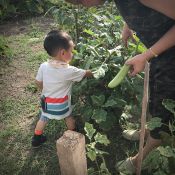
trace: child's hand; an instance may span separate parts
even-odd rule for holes
[[[89,70],[86,70],[86,73],[84,77],[93,77],[93,73]]]
[[[140,54],[138,55],[137,55],[132,58],[128,60],[127,60],[125,64],[130,65],[131,65],[130,74],[132,76],[134,76],[138,73],[144,70],[146,62],[147,62],[147,58],[145,54]]]

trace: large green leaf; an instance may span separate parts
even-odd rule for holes
[[[91,97],[93,105],[95,106],[99,106],[100,107],[104,104],[105,100],[105,96],[104,95],[100,95],[98,96],[92,95]]]
[[[154,173],[153,175],[167,175],[164,171],[159,169],[159,170]]]
[[[107,137],[106,135],[103,135],[99,133],[97,133],[94,138],[95,138],[95,141],[99,143],[104,144],[106,147],[110,142]]]
[[[162,131],[159,132],[161,137],[163,147],[164,146],[174,146],[175,148],[175,136],[174,135],[170,135],[169,133]]]
[[[105,107],[112,107],[117,105],[117,102],[113,99],[108,99],[107,102],[102,106]]]
[[[107,131],[111,130],[111,129],[117,122],[119,118],[120,114],[121,113],[116,114],[118,115],[118,117],[113,113],[112,112],[108,112],[106,119],[106,121],[100,122],[99,125],[102,130],[103,128],[103,131]]]
[[[92,118],[95,119],[96,122],[99,123],[103,121],[106,121],[107,112],[105,110],[101,109],[94,109]]]
[[[90,140],[91,140],[93,136],[96,131],[96,129],[94,129],[92,124],[86,122],[85,125],[84,129],[86,132],[86,134]]]
[[[158,150],[153,150],[146,158],[143,162],[143,166],[145,167],[149,167],[151,169],[155,168],[155,169],[159,168],[159,165],[161,161],[160,156],[160,154]]]
[[[171,112],[175,115],[175,101],[170,99],[164,99],[162,103],[165,107],[165,108]]]
[[[166,157],[174,157],[175,159],[175,150],[174,150],[169,146],[165,146],[167,147],[160,146],[158,149],[161,155],[165,156]]]
[[[161,120],[161,119],[157,117],[155,117],[151,118],[152,119],[148,122],[147,123],[147,127],[151,130],[155,129],[156,128],[161,126],[162,125]]]
[[[89,120],[93,114],[93,110],[91,106],[87,106],[82,109],[82,114],[83,118],[85,121],[89,121]]]
[[[124,99],[118,99],[120,98],[115,99],[109,98],[105,104],[104,103],[103,107],[119,107],[120,108],[125,106],[126,105],[126,101],[122,100]]]

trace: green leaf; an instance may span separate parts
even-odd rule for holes
[[[92,15],[97,19],[95,20],[102,21],[103,19],[103,17],[95,14]]]
[[[95,58],[96,57],[100,58],[102,56],[100,55],[99,54],[95,48],[96,47],[94,47],[90,45],[88,45],[87,50],[88,51],[89,50],[92,54]]]
[[[95,109],[93,112],[92,118],[95,119],[96,122],[99,123],[103,121],[106,121],[107,112],[105,110],[101,109]]]
[[[95,171],[95,169],[91,167],[89,168],[88,169],[88,175],[93,175]]]
[[[111,112],[108,112],[106,119],[107,120],[100,123],[99,124],[100,128],[104,131],[110,131],[112,127],[116,124],[117,121],[118,123],[119,117],[115,116],[117,115]],[[120,116],[120,113],[116,114]]]
[[[165,172],[159,169],[159,170],[154,173],[153,175],[167,175]]]
[[[119,107],[120,108],[125,106],[126,105],[126,101],[125,101],[122,99],[117,99],[119,98],[115,99],[111,99],[111,96],[103,106],[104,107]]]
[[[93,136],[96,131],[96,129],[94,129],[92,124],[86,122],[85,125],[84,129],[86,132],[87,137],[91,140]]]
[[[116,101],[112,99],[108,99],[107,102],[102,106],[105,107],[112,107],[117,105],[117,102]]]
[[[165,107],[165,108],[171,112],[175,115],[175,101],[170,99],[164,99],[162,103]]]
[[[98,106],[99,106],[99,107],[103,105],[105,100],[105,96],[104,95],[100,95],[98,96],[92,95],[91,97],[93,105]]]
[[[156,149],[154,150],[149,154],[148,155],[143,162],[143,166],[145,167],[149,167],[151,169],[155,168],[156,170],[158,168],[161,161],[160,156],[160,154],[158,150]]]
[[[161,131],[159,132],[161,137],[163,147],[164,146],[169,146],[174,145],[175,146],[174,140],[175,142],[175,136],[173,135],[171,135],[163,131]]]
[[[159,150],[160,154],[166,157],[175,157],[175,153],[171,147],[169,146],[163,147],[161,146],[157,148]]]
[[[102,175],[111,175],[111,174],[108,169],[106,165],[105,161],[103,161],[100,166],[101,172],[102,170]]]
[[[106,135],[103,135],[99,133],[97,133],[94,138],[95,138],[95,141],[99,143],[104,144],[106,147],[110,142],[107,137]]]
[[[139,44],[138,47],[138,52],[141,53],[145,52],[147,50],[146,47],[142,46],[144,45]]]
[[[152,130],[156,128],[161,126],[162,125],[161,120],[161,119],[157,117],[155,117],[151,118],[151,119],[148,123],[147,121],[147,125],[148,129]]]
[[[89,57],[85,65],[84,69],[87,70],[90,68],[91,64],[93,61],[93,57]]]
[[[87,153],[88,158],[92,161],[95,161],[96,159],[96,152],[94,150],[90,149],[89,149]]]
[[[85,29],[84,32],[92,36],[95,36],[95,34],[92,30],[88,29]]]
[[[125,106],[126,105],[126,101],[125,101],[122,99],[117,98],[116,100],[117,104],[116,106],[120,108]]]
[[[105,76],[105,70],[100,66],[97,70],[92,72],[94,77],[94,78],[98,79]]]
[[[87,106],[83,108],[82,109],[82,114],[83,118],[85,121],[89,121],[89,120],[93,114],[93,108],[91,106]]]
[[[108,155],[109,155],[109,153],[98,149],[96,148],[94,149],[97,155],[105,155],[103,154]]]
[[[107,50],[111,56],[114,52],[115,53],[117,54],[117,56],[121,56],[121,51],[120,51],[122,47],[121,45],[118,46],[112,49],[108,50]]]

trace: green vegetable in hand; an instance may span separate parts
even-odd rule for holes
[[[113,88],[117,86],[121,83],[128,73],[130,66],[128,65],[124,65],[118,73],[114,78],[108,85],[109,88]]]

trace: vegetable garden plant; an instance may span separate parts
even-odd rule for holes
[[[56,5],[50,8],[46,14],[52,14],[57,22],[60,28],[67,30],[76,42],[76,47],[74,51],[75,56],[71,64],[86,69],[91,69],[94,73],[95,78],[89,79],[85,79],[80,83],[74,85],[73,90],[73,103],[75,104],[73,114],[77,119],[81,131],[85,133],[87,137],[87,155],[90,160],[89,167],[89,174],[112,174],[114,173],[107,161],[106,157],[110,156],[108,151],[104,151],[113,141],[112,139],[115,135],[111,137],[110,133],[114,130],[119,130],[120,134],[121,134],[122,129],[131,128],[137,129],[139,126],[139,120],[141,112],[141,105],[143,86],[143,80],[144,74],[142,73],[132,78],[127,76],[119,77],[124,79],[122,83],[117,87],[112,89],[108,88],[109,83],[121,69],[127,59],[138,53],[144,52],[145,48],[141,42],[136,38],[137,43],[130,43],[128,48],[124,47],[121,41],[121,29],[123,25],[123,21],[114,4],[107,2],[103,8],[91,8],[87,9],[77,6],[73,6],[62,1],[58,1]],[[150,173],[154,175],[163,175],[170,174],[174,171],[172,168],[172,162],[175,162],[175,150],[173,140],[175,136],[168,136],[169,140],[165,147],[160,147],[148,157],[146,161],[150,163],[146,174]],[[153,120],[149,121],[148,126],[150,129],[158,126],[162,123],[156,118]],[[175,102],[165,100],[165,106],[174,113]],[[174,125],[170,125],[172,132],[175,131]],[[125,74],[127,75],[128,67],[124,67]],[[161,134],[165,137],[166,133]],[[134,121],[133,125],[130,121]],[[93,162],[95,162],[95,167]]]

